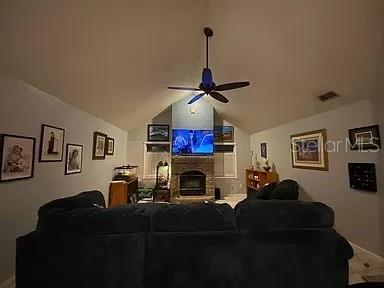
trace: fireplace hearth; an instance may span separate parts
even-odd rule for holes
[[[174,155],[171,160],[172,165],[171,172],[171,202],[178,203],[185,203],[205,201],[213,201],[214,199],[215,182],[214,173],[214,156],[186,156]]]
[[[203,173],[199,171],[195,171],[191,170],[193,171],[188,171],[181,174],[180,175],[180,195],[183,196],[206,195],[206,175]]]

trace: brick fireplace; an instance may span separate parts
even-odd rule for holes
[[[210,200],[214,200],[215,179],[214,176],[214,156],[172,156],[172,157],[171,187],[171,201],[177,203]],[[200,187],[204,183],[205,187]]]

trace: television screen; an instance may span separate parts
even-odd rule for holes
[[[172,154],[191,155],[198,154],[202,155],[206,155],[213,154],[214,146],[214,137],[213,130],[200,130],[178,129],[172,129]]]

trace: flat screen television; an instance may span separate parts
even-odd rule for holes
[[[214,151],[214,135],[213,130],[201,130],[193,129],[195,130],[185,129],[172,129],[172,155],[212,155]]]

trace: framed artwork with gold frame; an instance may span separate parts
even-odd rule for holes
[[[326,131],[325,129],[321,129],[298,134],[296,134],[291,136],[291,145],[292,167],[295,168],[316,170],[325,171],[329,171],[328,157],[328,153],[325,146],[326,146],[327,138]]]

